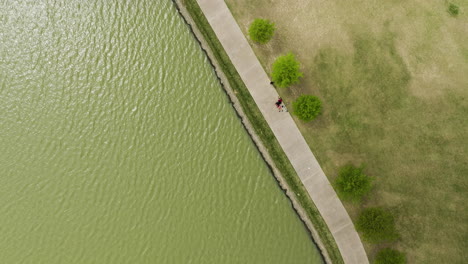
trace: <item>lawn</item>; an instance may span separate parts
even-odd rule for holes
[[[460,0],[450,2],[417,0],[409,1],[342,1],[230,0],[226,0],[244,33],[254,18],[264,18],[275,22],[277,30],[272,40],[266,46],[250,43],[268,73],[275,58],[290,51],[298,56],[304,76],[299,84],[287,89],[277,89],[288,104],[302,94],[316,95],[323,100],[323,114],[310,123],[295,120],[330,180],[334,180],[340,167],[348,163],[365,164],[365,172],[374,178],[374,188],[363,204],[344,203],[354,221],[363,207],[380,206],[388,208],[396,217],[397,228],[401,236],[399,240],[391,245],[407,254],[409,263],[463,263],[468,257],[465,250],[468,246],[468,33],[468,2]],[[366,243],[365,247],[371,260],[382,245],[373,245]],[[448,13],[449,3],[457,4],[461,11],[456,17]]]

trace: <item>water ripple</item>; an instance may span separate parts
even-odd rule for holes
[[[0,84],[0,220],[0,263],[312,263],[319,263],[320,259],[303,226],[296,216],[242,127],[199,46],[169,0],[113,0],[30,1],[8,0],[0,4],[1,29]]]

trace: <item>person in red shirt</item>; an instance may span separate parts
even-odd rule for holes
[[[280,112],[282,110],[282,106],[281,106],[283,101],[281,97],[279,97],[277,102],[275,103],[277,107],[279,110]]]

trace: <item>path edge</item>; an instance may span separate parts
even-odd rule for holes
[[[176,8],[179,14],[187,25],[207,57],[214,71],[217,78],[242,124],[267,165],[282,190],[290,201],[294,210],[308,230],[322,257],[325,263],[329,264],[333,263],[329,255],[328,250],[321,238],[318,231],[315,227],[313,222],[307,214],[304,208],[297,199],[295,194],[290,187],[277,167],[274,160],[270,155],[263,142],[258,136],[244,110],[239,102],[239,99],[230,85],[228,79],[219,64],[219,63],[207,41],[200,31],[196,23],[182,1],[183,0],[171,0]],[[323,234],[331,237],[331,232],[327,230],[329,234]],[[340,251],[336,247],[335,249],[341,257]],[[308,198],[313,205],[312,199],[308,197]]]

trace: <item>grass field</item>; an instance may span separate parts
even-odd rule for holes
[[[258,57],[268,73],[275,58],[290,51],[296,54],[305,76],[299,84],[287,89],[279,89],[279,93],[289,103],[302,94],[318,95],[323,101],[324,113],[311,123],[296,122],[331,181],[337,176],[338,168],[347,163],[366,164],[365,172],[374,177],[375,188],[362,205],[344,204],[354,220],[362,207],[385,206],[395,214],[401,239],[391,245],[407,254],[409,263],[464,263],[468,258],[466,250],[468,244],[468,1],[458,0],[451,1],[460,7],[460,14],[455,18],[446,11],[450,2],[417,0],[409,1],[360,1],[316,0],[312,1],[260,0],[226,0],[244,33],[254,18],[266,18],[276,23],[277,31],[271,42],[263,46],[251,43]],[[365,244],[370,260],[381,246]]]

